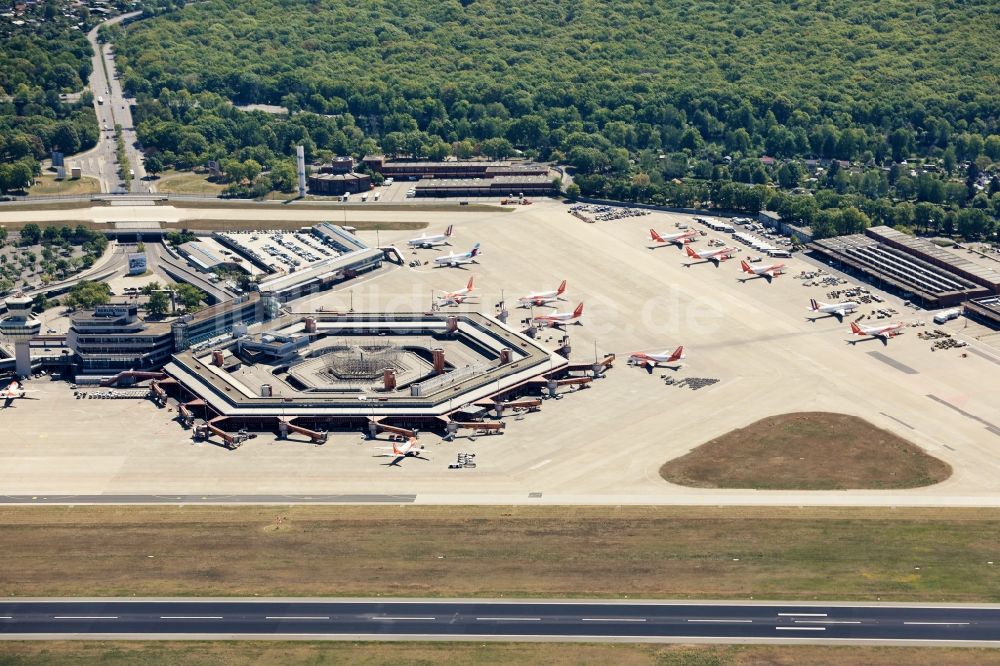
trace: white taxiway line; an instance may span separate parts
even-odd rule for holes
[[[832,620],[795,620],[796,623],[809,624],[861,624],[861,621],[854,621]]]
[[[182,620],[219,619],[224,619],[224,616],[160,616],[159,620],[160,619],[175,619]]]
[[[476,620],[479,621],[541,621],[541,617],[477,617]]]
[[[414,617],[373,617],[372,620],[381,621],[393,621],[412,620],[416,620],[431,621],[436,620],[436,617]]]
[[[906,625],[935,625],[940,626],[963,625],[967,625],[971,623],[967,622],[930,622],[908,621],[904,621],[903,624]]]
[[[780,617],[826,617],[829,615],[825,613],[778,613],[777,615]]]
[[[604,622],[645,622],[648,621],[644,618],[581,618],[581,621]]]
[[[746,619],[688,619],[685,621],[695,623],[752,623],[752,620]]]
[[[53,619],[60,620],[111,620],[118,619],[118,616],[54,616]]]
[[[778,626],[774,628],[777,630],[786,630],[809,631],[824,631],[827,629],[824,627],[805,627],[783,626]]]
[[[331,618],[328,616],[266,616],[265,619],[270,620],[328,620]],[[390,619],[388,618],[378,618],[381,619]]]

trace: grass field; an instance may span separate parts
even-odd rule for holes
[[[169,170],[160,174],[158,178],[152,181],[158,193],[201,194],[215,196],[225,189],[226,184],[211,182],[207,173],[200,173],[189,171],[179,171]]]
[[[79,195],[100,193],[100,185],[96,179],[85,177],[73,180],[68,178],[58,181],[53,174],[43,174],[35,179],[35,183],[29,190],[29,195],[37,196],[46,195]]]
[[[925,486],[940,482],[951,476],[951,468],[947,463],[928,455],[911,443],[862,419],[850,415],[815,412],[805,412],[768,417],[726,434],[698,447],[686,455],[669,461],[662,466],[660,473],[665,480],[682,485],[707,488],[748,488],[766,490],[893,489]]]
[[[335,663],[373,666],[383,664],[398,666],[414,664],[482,665],[489,664],[531,664],[541,666],[566,666],[578,664],[614,664],[618,666],[797,666],[801,664],[816,666],[841,666],[845,664],[865,664],[869,666],[937,666],[941,664],[971,666],[989,663],[997,658],[996,650],[966,648],[780,646],[672,645],[556,643],[306,642],[198,641],[180,642],[23,641],[4,643],[0,656],[0,665],[55,663],[65,666],[99,665],[104,666],[234,664],[274,665]]]
[[[654,507],[401,507],[312,506],[278,507],[0,507],[0,596],[350,596],[687,598],[1000,602],[1000,566],[994,566],[1000,511],[985,509],[825,509]]]

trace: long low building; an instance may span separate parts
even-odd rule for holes
[[[866,230],[866,235],[890,247],[901,250],[926,262],[959,276],[964,279],[988,289],[991,293],[1000,294],[1000,272],[974,262],[933,244],[925,239],[913,237],[886,226],[875,226]]]
[[[1000,330],[1000,296],[988,296],[979,298],[971,299],[963,304],[965,316],[969,318],[980,322],[994,329]]]
[[[406,160],[390,160],[382,156],[366,156],[362,161],[367,167],[385,177],[400,179],[406,178],[423,179],[447,179],[547,176],[550,169],[546,165],[528,162],[473,160],[454,160],[432,161]]]
[[[501,176],[483,179],[471,178],[423,180],[415,186],[416,197],[447,197],[478,196],[499,197],[524,195],[529,196],[547,196],[558,191],[552,179],[544,175],[532,176]]]
[[[938,263],[931,263],[920,255],[910,252],[904,244],[896,242],[892,244],[880,242],[876,237],[857,234],[814,241],[808,246],[811,250],[822,255],[845,271],[863,275],[880,287],[899,292],[901,296],[932,309],[957,305],[968,299],[989,295],[991,290],[969,279],[967,274],[960,274]]]

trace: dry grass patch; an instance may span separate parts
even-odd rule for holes
[[[858,417],[824,412],[802,412],[769,417],[728,433],[696,448],[686,455],[667,462],[660,469],[661,477],[672,483],[693,487],[777,490],[900,489],[932,485],[948,478],[952,471],[948,464],[923,452],[919,447]]]
[[[209,174],[190,171],[179,171],[169,170],[164,172],[152,181],[158,193],[196,194],[216,196],[226,188],[227,184],[215,182],[210,178]]]
[[[0,507],[0,596],[346,596],[687,598],[1000,602],[1000,566],[993,566],[1000,521],[999,510],[723,508],[695,507],[443,507],[403,506],[183,507],[78,506],[74,507]]]
[[[28,191],[30,196],[57,195],[85,195],[101,192],[99,183],[95,178],[83,177],[76,179],[66,178],[58,181],[53,174],[43,174],[36,179],[34,184]]]
[[[971,648],[786,646],[613,644],[570,643],[432,642],[191,641],[22,641],[3,643],[0,665],[55,663],[65,666],[135,666],[148,665],[191,666],[205,664],[254,664],[258,666],[302,664],[341,664],[406,666],[412,664],[442,664],[468,666],[495,664],[531,664],[541,666],[568,666],[582,664],[629,666],[800,666],[841,666],[845,664],[864,664],[868,666],[939,666],[976,666],[995,661],[996,651]]]

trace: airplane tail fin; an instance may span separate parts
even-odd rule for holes
[[[584,304],[581,302],[575,309],[573,313],[573,318],[578,318],[582,315],[584,307]]]
[[[688,256],[694,258],[700,258],[696,252],[688,245],[689,246],[685,246],[685,249]]]
[[[474,286],[474,281],[475,277],[471,276],[468,281],[466,289],[470,292],[473,290]]]
[[[663,238],[657,233],[655,229],[650,229],[650,235],[652,240],[655,241],[660,242],[664,242]]]
[[[671,355],[667,360],[671,362],[681,359],[683,355],[683,346],[679,346]]]
[[[747,263],[746,261],[741,261],[741,267],[744,273],[751,273],[753,272],[751,268]]]
[[[851,329],[854,334],[858,334],[859,335],[864,333],[862,331],[856,322],[852,322],[851,325]]]
[[[566,279],[562,280],[557,290],[557,295],[560,295],[564,293],[566,289],[567,283]]]
[[[444,235],[447,237],[451,237],[453,232],[453,225],[449,225],[446,230]]]
[[[479,256],[480,252],[480,243],[477,242],[473,247],[469,254],[473,257]]]
[[[819,305],[816,299],[810,299],[810,309],[813,311],[818,311],[819,309]]]

